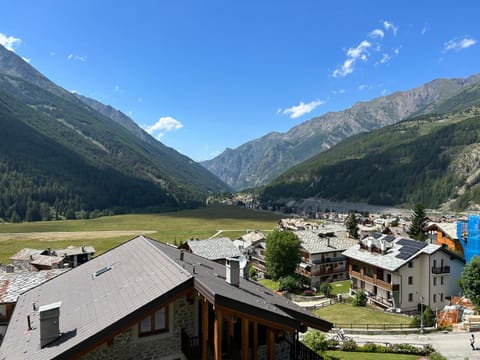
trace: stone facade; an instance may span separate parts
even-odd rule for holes
[[[83,357],[86,360],[113,360],[117,359],[134,360],[186,360],[181,350],[181,328],[186,329],[188,333],[194,334],[195,304],[189,304],[184,296],[169,305],[169,331],[165,333],[142,337],[138,337],[138,323],[119,334],[114,337],[112,341],[101,345]]]

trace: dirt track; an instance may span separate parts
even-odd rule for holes
[[[43,232],[21,233],[6,233],[0,234],[0,242],[11,240],[20,241],[32,240],[49,241],[70,240],[91,239],[110,238],[124,236],[130,236],[132,237],[143,234],[151,234],[157,231],[133,230],[130,231],[89,231],[67,232]]]

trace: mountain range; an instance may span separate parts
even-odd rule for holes
[[[196,162],[157,141],[139,127],[125,114],[95,100],[69,92],[52,82],[14,53],[0,46],[0,162],[0,219],[31,220],[47,219],[53,216],[72,218],[93,213],[111,213],[141,210],[166,210],[202,206],[210,193],[227,190],[228,186]]]
[[[248,142],[235,149],[226,149],[222,154],[201,164],[233,188],[239,190],[257,187],[267,184],[288,169],[330,148],[342,140],[359,133],[366,132],[399,122],[412,116],[430,113],[437,106],[464,89],[480,81],[480,75],[476,75],[463,79],[437,79],[413,89],[406,91],[397,92],[365,102],[358,102],[348,109],[337,112],[330,112],[300,124],[294,127],[285,133],[272,132],[260,138]]]
[[[417,203],[421,203],[430,208],[461,210],[478,210],[480,206],[480,83],[469,83],[454,94],[431,106],[428,114],[414,116],[394,124],[379,129],[349,137],[327,151],[323,152],[288,170],[260,191],[260,197],[263,202],[276,202],[285,203],[287,199],[323,198],[333,200],[364,202],[377,205],[391,205],[410,208]]]

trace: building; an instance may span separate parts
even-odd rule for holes
[[[303,230],[294,232],[298,237],[301,243],[301,251],[302,261],[298,267],[297,272],[311,279],[311,286],[318,288],[321,283],[337,281],[348,279],[348,275],[347,258],[342,254],[345,250],[357,244],[357,240],[349,237],[343,226],[327,226],[317,230]]]
[[[70,269],[57,269],[33,272],[25,271],[14,271],[14,267],[7,267],[8,272],[0,271],[0,338],[3,338],[4,335],[17,301],[18,296],[22,293],[69,270]]]
[[[440,309],[447,305],[449,297],[460,293],[460,288],[457,283],[465,264],[465,260],[441,245],[434,244],[380,234],[375,234],[361,240],[358,244],[346,250],[343,254],[349,261],[349,275],[352,282],[351,288],[353,292],[360,290],[366,291],[371,302],[382,307],[400,312],[411,312],[416,311],[421,303],[428,305],[433,309]]]
[[[302,354],[309,351],[298,341],[298,334],[310,327],[328,332],[333,325],[317,317],[286,299],[273,293],[255,282],[240,277],[238,259],[228,259],[225,266],[168,245],[140,236],[102,254],[88,262],[20,295],[0,350],[0,359],[116,359],[143,358],[164,360],[185,359],[226,359],[234,357],[240,359],[306,359]]]
[[[218,238],[212,238],[204,240],[189,240],[185,243],[179,246],[180,249],[184,249],[190,253],[200,256],[206,259],[214,261],[221,264],[225,264],[227,258],[237,258],[241,256],[241,252],[233,243],[230,238],[222,237]]]
[[[80,247],[70,246],[64,249],[55,249],[53,250],[49,248],[44,250],[25,248],[14,254],[10,259],[10,260],[15,267],[31,271],[55,269],[66,267],[75,267],[84,263],[92,258],[96,250],[90,246],[82,246]]]
[[[440,223],[436,222],[429,222],[424,229],[430,242],[445,246],[452,251],[460,256],[464,257],[464,252],[463,247],[457,235],[457,224],[444,222]]]

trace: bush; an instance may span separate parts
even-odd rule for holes
[[[363,291],[356,291],[354,299],[352,303],[354,306],[366,306],[367,302],[367,296],[365,292]]]
[[[279,279],[279,290],[282,291],[286,291],[293,292],[300,291],[304,289],[304,287],[309,285],[309,279],[304,276],[295,273],[295,274],[290,275],[283,277]]]
[[[258,270],[252,266],[251,266],[248,271],[248,274],[249,278],[250,278],[256,281],[258,278]]]
[[[350,339],[350,340],[345,341],[340,345],[339,350],[344,351],[348,351],[352,352],[357,351],[358,346],[355,341]]]
[[[313,351],[317,353],[318,354],[323,352],[327,350],[328,348],[328,341],[325,335],[319,331],[315,330],[306,333],[303,339],[303,343]]]
[[[319,287],[319,291],[323,294],[328,297],[330,295],[332,287],[330,283],[321,283]]]

